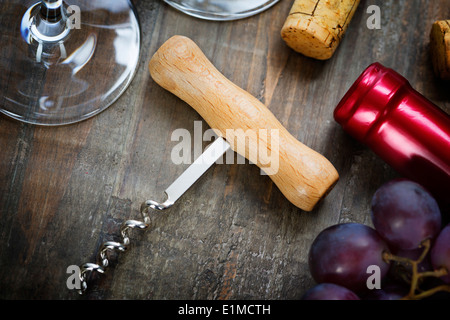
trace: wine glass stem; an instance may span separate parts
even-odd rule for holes
[[[32,31],[36,39],[44,41],[58,41],[65,37],[68,33],[67,18],[64,7],[64,0],[41,0],[39,4],[40,8],[39,9],[34,16],[34,22],[29,26],[36,29]]]
[[[41,8],[40,12],[43,18],[49,22],[55,22],[59,21],[62,17],[62,7],[63,1],[61,0],[42,0],[41,3]]]

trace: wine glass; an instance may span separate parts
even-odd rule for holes
[[[248,17],[264,11],[279,1],[280,0],[163,0],[168,4],[177,9],[187,14],[201,19],[221,21],[234,20]]]
[[[0,16],[0,112],[20,121],[40,125],[61,125],[73,123],[89,118],[101,112],[118,99],[131,82],[138,64],[140,47],[140,27],[134,7],[129,0],[10,0],[3,1]]]

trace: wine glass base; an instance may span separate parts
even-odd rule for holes
[[[197,18],[216,21],[227,21],[241,19],[255,15],[269,8],[278,2],[280,0],[248,0],[244,1],[240,0],[164,0],[166,3],[184,13]]]
[[[126,90],[134,76],[138,65],[140,48],[140,29],[136,13],[129,0],[102,1],[84,0],[65,0],[71,25],[70,31],[52,37],[45,37],[41,40],[31,18],[39,0],[27,1],[15,0],[5,5],[0,14],[0,42],[3,46],[0,50],[0,112],[19,121],[39,125],[51,126],[71,124],[93,117],[113,104]]]

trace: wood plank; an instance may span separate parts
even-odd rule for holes
[[[118,230],[123,220],[139,218],[139,205],[147,199],[164,200],[163,191],[187,168],[187,164],[175,165],[171,159],[172,148],[179,142],[170,140],[174,129],[183,128],[194,134],[194,121],[202,120],[192,108],[159,86],[150,77],[146,64],[159,46],[172,35],[179,34],[192,38],[224,75],[262,101],[295,138],[326,156],[340,172],[340,181],[323,202],[311,213],[305,213],[288,202],[268,177],[260,175],[257,167],[250,164],[216,164],[168,211],[154,215],[152,228],[144,232],[131,232],[131,250],[115,257],[107,273],[94,281],[84,299],[299,299],[314,283],[309,273],[307,261],[309,246],[321,230],[335,223],[352,221],[370,224],[369,202],[377,187],[398,175],[369,150],[346,135],[333,119],[334,107],[364,68],[376,61],[395,69],[409,79],[413,87],[450,114],[450,92],[446,83],[434,76],[429,49],[429,33],[433,21],[450,17],[450,7],[447,0],[430,1],[420,0],[362,0],[346,33],[333,58],[327,61],[313,60],[291,50],[281,39],[280,31],[292,5],[292,1],[282,1],[267,11],[253,17],[233,22],[214,22],[198,20],[178,12],[161,1],[134,1],[142,27],[142,50],[138,71],[130,87],[118,101],[104,112],[82,123],[58,128],[40,128],[16,122],[0,115],[0,234],[3,244],[0,249],[0,299],[79,299],[78,294],[66,288],[67,266],[95,261],[96,251],[105,240],[117,240]],[[380,31],[366,28],[367,7],[373,4],[380,6],[382,22]],[[209,129],[203,120],[203,130]]]

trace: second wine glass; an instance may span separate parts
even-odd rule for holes
[[[245,18],[259,13],[269,8],[280,0],[244,0],[246,1],[238,0],[163,0],[168,4],[186,14],[202,19],[220,21],[235,20]]]

